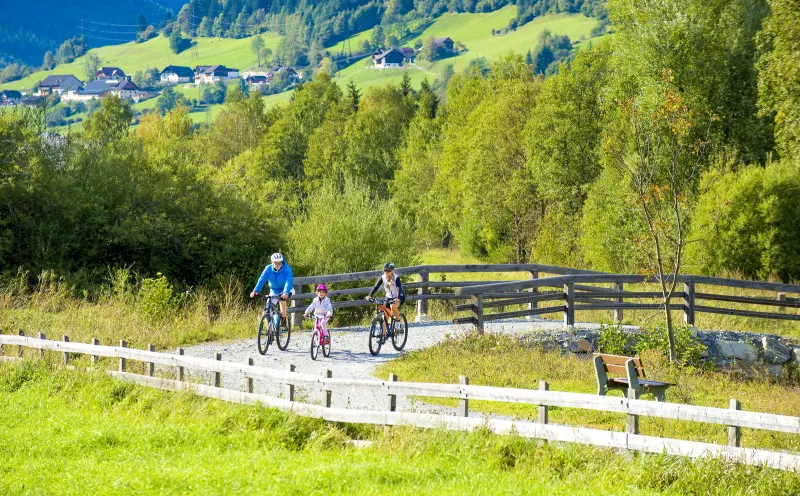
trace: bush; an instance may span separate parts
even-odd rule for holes
[[[601,326],[598,348],[601,353],[628,356],[634,354],[631,344],[631,335],[622,329],[621,324],[615,324],[611,325],[603,324]]]
[[[679,363],[684,366],[696,366],[700,365],[706,348],[695,336],[691,328],[684,325],[682,326],[674,326],[676,353],[676,357]],[[646,350],[656,350],[662,354],[665,358],[668,358],[669,347],[668,343],[666,327],[657,326],[644,331],[640,336],[636,345],[636,350],[640,353]]]
[[[172,285],[162,273],[158,273],[156,278],[147,278],[142,280],[140,289],[138,295],[138,309],[149,323],[158,323],[162,322],[175,311],[178,309],[180,301],[176,296]]]
[[[800,192],[800,168],[794,165],[783,163],[769,165],[765,168],[758,166],[747,167],[737,172],[710,172],[703,179],[691,237],[702,241],[687,247],[687,265],[693,269],[712,275],[728,271],[741,272],[745,277],[763,279],[777,277],[786,282],[800,279]]]

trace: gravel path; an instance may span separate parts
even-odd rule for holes
[[[288,349],[281,352],[273,343],[264,357],[258,353],[255,338],[225,343],[215,342],[186,348],[184,354],[212,359],[218,351],[225,361],[247,363],[248,358],[254,358],[256,366],[285,370],[289,364],[294,364],[297,372],[324,375],[326,370],[331,370],[334,378],[373,378],[377,366],[410,351],[423,349],[434,345],[450,336],[455,337],[471,332],[471,325],[453,325],[449,320],[425,323],[409,323],[409,336],[404,352],[396,352],[389,342],[385,344],[378,356],[370,356],[368,348],[368,327],[331,328],[332,349],[330,358],[325,358],[320,354],[316,361],[312,360],[309,352],[311,332],[293,329]],[[333,393],[331,406],[375,410],[383,410],[386,406],[386,395],[356,394],[343,394]],[[559,321],[553,321],[535,319],[530,321],[520,320],[499,322],[486,325],[486,332],[509,333],[529,332],[536,329],[561,329],[564,325]],[[429,413],[454,414],[455,408],[429,404],[401,396],[397,398],[398,411]],[[265,381],[255,381],[255,392],[281,397],[282,389],[281,384],[270,384]],[[322,397],[322,391],[297,388],[295,394],[299,400],[320,404]],[[222,380],[224,388],[244,389],[245,377],[223,373]],[[202,378],[205,384],[212,383],[210,372]],[[471,416],[483,417],[485,414],[471,413]]]

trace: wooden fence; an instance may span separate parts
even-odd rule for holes
[[[63,353],[65,363],[69,364],[72,354],[90,355],[94,364],[99,356],[119,359],[118,370],[104,371],[117,378],[146,386],[175,391],[188,390],[205,397],[246,404],[258,403],[286,411],[330,421],[384,425],[404,425],[465,431],[484,428],[499,434],[515,433],[525,437],[647,452],[694,457],[712,456],[742,463],[800,471],[800,454],[740,447],[741,427],[796,434],[800,434],[800,417],[796,417],[741,410],[738,402],[731,400],[731,409],[648,401],[637,399],[553,391],[542,381],[538,390],[531,390],[471,385],[464,376],[458,384],[400,382],[393,373],[387,381],[333,378],[330,370],[323,377],[295,372],[293,367],[283,371],[254,366],[251,358],[248,365],[224,361],[219,353],[212,359],[185,356],[181,348],[174,354],[128,348],[123,340],[119,346],[102,346],[95,340],[90,344],[70,342],[66,337],[61,341],[34,338],[21,335],[0,335],[0,346],[17,346],[17,356],[3,356],[4,359],[21,360],[24,348]],[[727,425],[729,442],[727,446],[715,444],[640,435],[637,420],[642,416]],[[548,407],[574,408],[626,414],[625,432],[551,424],[548,420]],[[539,405],[538,422],[469,417],[470,400],[482,400]],[[397,395],[438,397],[459,399],[456,416],[400,412],[396,411]],[[385,409],[381,411],[331,407],[334,394],[353,393],[386,395]],[[253,393],[255,379],[284,385],[284,399]],[[185,382],[185,368],[214,373],[214,386]],[[299,402],[293,392],[296,386],[320,390],[321,405]],[[221,388],[222,373],[244,375],[243,391]],[[134,374],[127,371],[127,360],[145,361],[147,375]],[[174,367],[175,379],[154,376],[154,364]]]
[[[408,290],[407,301],[417,301],[417,321],[428,320],[428,301],[437,299],[469,301],[454,307],[458,312],[471,312],[468,316],[455,319],[455,324],[471,323],[481,333],[487,321],[517,317],[562,313],[565,325],[575,325],[575,311],[600,310],[612,311],[614,321],[622,321],[624,310],[662,310],[665,304],[661,291],[625,291],[625,285],[657,282],[648,276],[604,273],[539,264],[475,264],[471,265],[426,265],[398,268],[395,272],[404,277],[415,276],[419,280],[403,285]],[[683,310],[685,323],[694,326],[696,313],[707,313],[771,319],[800,321],[800,314],[783,312],[787,308],[800,308],[800,286],[796,285],[689,275],[680,275],[677,280],[682,290],[674,292],[669,303],[671,310]],[[295,323],[299,323],[302,302],[312,299],[316,293],[303,291],[303,286],[313,286],[320,283],[332,284],[368,280],[369,286],[329,291],[329,296],[334,300],[339,296],[363,296],[369,292],[375,279],[381,275],[382,271],[373,271],[294,278],[295,293],[290,311],[295,315]],[[494,273],[499,272],[517,272],[525,274],[526,279],[515,281],[432,281],[430,275],[454,273]],[[776,292],[775,299],[755,296],[734,296],[711,291],[696,291],[700,285]],[[721,302],[736,303],[770,307],[779,311],[758,311],[734,309],[717,305]],[[499,313],[486,313],[487,308],[526,305],[528,309]],[[362,299],[333,302],[334,308],[354,307],[368,304]],[[448,292],[431,293],[431,289],[452,289]],[[645,303],[629,300],[652,300]],[[612,287],[601,287],[596,284],[606,284]],[[541,291],[547,288],[555,288],[550,291]]]

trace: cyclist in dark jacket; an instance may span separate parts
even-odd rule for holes
[[[395,266],[392,262],[388,262],[383,266],[384,274],[378,280],[366,298],[369,302],[375,293],[383,286],[387,298],[392,298],[391,308],[394,320],[399,320],[399,310],[401,305],[405,300],[405,295],[399,275],[395,275],[394,270]]]

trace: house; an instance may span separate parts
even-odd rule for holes
[[[268,84],[269,82],[266,75],[251,75],[244,78],[245,82],[249,85],[251,89],[257,90]]]
[[[4,90],[0,92],[0,105],[5,106],[16,105],[20,104],[22,100],[22,96],[21,92],[13,90]]]
[[[294,69],[290,67],[283,66],[278,68],[274,72],[274,74],[285,72],[288,74],[290,80],[294,83],[298,82],[302,77]]]
[[[192,82],[194,79],[194,73],[190,67],[168,65],[160,74],[160,82],[179,83],[183,83]]]
[[[43,102],[42,98],[37,96],[27,96],[22,98],[21,102],[21,106],[30,108],[37,107]]]
[[[62,100],[67,101],[87,101],[96,98],[102,98],[108,95],[115,95],[121,98],[137,100],[141,99],[145,92],[141,91],[136,84],[127,79],[117,80],[110,80],[99,80],[91,81],[83,90],[72,91],[67,93],[62,96]]]
[[[98,80],[112,80],[125,79],[126,77],[125,73],[120,68],[116,67],[106,67],[104,66],[97,70],[95,77]]]
[[[73,75],[52,75],[39,82],[38,87],[38,95],[47,95],[52,93],[61,94],[64,92],[72,91],[76,91],[83,88],[83,83]]]
[[[441,38],[434,38],[434,43],[437,48],[443,49],[451,53],[455,52],[454,51],[454,42],[451,38],[447,37]]]
[[[204,84],[212,84],[218,81],[234,79],[239,77],[238,69],[228,68],[222,65],[215,65],[203,70],[199,75],[195,72],[195,84],[199,85]]]
[[[399,49],[403,54],[405,58],[404,57],[404,62],[407,63],[412,63],[414,60],[416,53],[414,49],[409,47],[403,47]]]
[[[401,51],[392,48],[384,51],[379,55],[373,57],[373,63],[375,68],[401,68],[405,59],[405,55]]]
[[[202,73],[203,73],[212,67],[213,66],[202,65],[200,66],[196,66],[193,70],[194,76],[194,80],[196,81]]]

